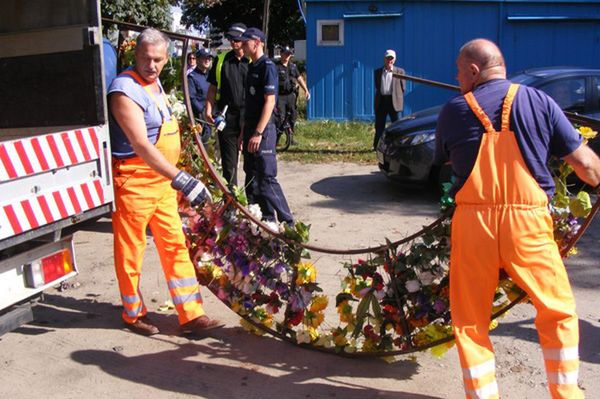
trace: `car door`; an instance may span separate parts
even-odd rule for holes
[[[600,119],[600,75],[596,76],[592,76],[591,79],[591,103],[590,101],[591,108],[588,116],[598,119]]]

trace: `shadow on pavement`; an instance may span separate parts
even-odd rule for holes
[[[580,353],[580,360],[587,363],[600,364],[600,340],[597,338],[600,333],[600,329],[589,322],[579,319],[580,335],[580,343],[579,347]],[[490,335],[513,337],[520,340],[537,343],[539,342],[533,319],[527,319],[513,322],[500,322],[499,326]]]
[[[144,339],[158,340],[178,347],[174,349],[140,355],[127,356],[127,347],[110,350],[79,350],[72,353],[70,358],[83,365],[94,366],[113,376],[169,392],[194,395],[209,399],[234,398],[335,398],[354,399],[377,398],[416,399],[441,399],[433,396],[373,388],[372,379],[380,379],[383,386],[389,387],[389,379],[398,380],[398,386],[418,372],[419,364],[405,359],[389,365],[380,359],[354,359],[302,349],[268,336],[260,337],[249,334],[239,327],[214,330],[204,338],[179,344],[183,338],[169,338],[169,335],[178,335],[176,315],[151,313],[152,318],[161,330],[161,334]],[[64,328],[91,329],[118,329],[123,327],[120,315],[120,306],[98,301],[93,297],[79,300],[58,295],[46,295],[46,301],[36,307],[36,321],[18,329],[14,333],[37,335]],[[370,379],[368,386],[361,385],[361,379]]]
[[[390,181],[379,172],[373,172],[365,175],[345,175],[328,177],[314,183],[309,187],[312,191],[328,198],[310,205],[316,207],[333,208],[356,214],[368,214],[384,210],[392,211],[395,207],[408,215],[438,216],[440,196],[432,189],[399,185]]]
[[[361,385],[360,378],[397,379],[399,386],[416,371],[417,364],[406,362],[389,365],[377,360],[340,359],[330,355],[307,351],[271,338],[262,338],[250,336],[238,328],[222,330],[223,338],[219,341],[186,343],[172,350],[130,357],[113,351],[86,350],[73,352],[72,358],[81,364],[99,367],[108,374],[169,392],[196,395],[206,398],[257,398],[329,398],[360,399],[369,398],[432,399],[436,397],[398,391],[387,391]],[[217,359],[219,364],[213,363],[211,359]],[[199,360],[198,355],[209,360]]]

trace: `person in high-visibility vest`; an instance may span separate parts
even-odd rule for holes
[[[551,155],[565,160],[582,180],[596,188],[600,182],[600,159],[583,141],[556,103],[544,93],[530,87],[513,84],[506,78],[506,69],[502,53],[494,43],[485,39],[474,39],[461,48],[457,61],[458,79],[462,94],[449,101],[440,112],[437,126],[435,163],[439,165],[449,160],[456,180],[451,190],[457,204],[452,222],[450,273],[450,303],[453,327],[460,359],[467,398],[500,398],[495,375],[495,357],[488,334],[492,304],[501,268],[529,295],[537,311],[535,322],[543,352],[549,388],[552,398],[584,398],[578,384],[578,320],[575,310],[575,303],[566,271],[553,236],[552,220],[548,208],[548,201],[554,190],[554,183],[547,163]]]
[[[159,329],[147,315],[147,310],[139,286],[143,257],[146,246],[146,230],[149,225],[153,234],[171,297],[177,311],[182,333],[200,334],[206,330],[217,327],[221,324],[205,314],[194,267],[189,257],[178,209],[176,190],[181,192],[193,207],[211,198],[204,184],[175,166],[180,156],[180,138],[178,122],[173,116],[166,96],[158,77],[168,59],[168,38],[158,30],[146,29],[138,36],[135,52],[135,66],[116,77],[109,88],[110,127],[116,209],[112,216],[114,239],[114,261],[123,307],[122,317],[128,329],[143,335],[159,334]]]
[[[221,156],[222,174],[230,187],[237,185],[237,170],[241,137],[241,129],[244,118],[244,97],[246,76],[248,71],[249,58],[245,57],[241,42],[239,38],[246,29],[245,25],[241,23],[234,23],[229,29],[225,35],[230,42],[232,50],[227,52],[223,52],[218,55],[209,72],[207,80],[210,84],[207,95],[205,110],[205,118],[208,123],[215,124],[214,118],[217,111],[222,112],[227,105],[227,112],[225,116],[225,127],[221,132],[216,132]]]

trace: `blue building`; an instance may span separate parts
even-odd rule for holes
[[[373,70],[382,66],[384,50],[394,48],[397,54],[396,65],[403,67],[409,75],[455,84],[455,59],[461,45],[472,38],[483,37],[498,43],[505,56],[509,73],[532,67],[558,65],[600,68],[600,1],[584,0],[539,1],[535,0],[465,0],[461,1],[441,0],[374,1],[352,0],[306,0],[307,34],[307,74],[312,95],[307,111],[309,119],[354,120],[373,120]],[[404,114],[444,102],[454,93],[450,91],[408,81]]]

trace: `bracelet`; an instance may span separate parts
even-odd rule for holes
[[[259,132],[258,130],[255,130],[254,134],[252,135],[261,137],[263,136],[263,132]]]

